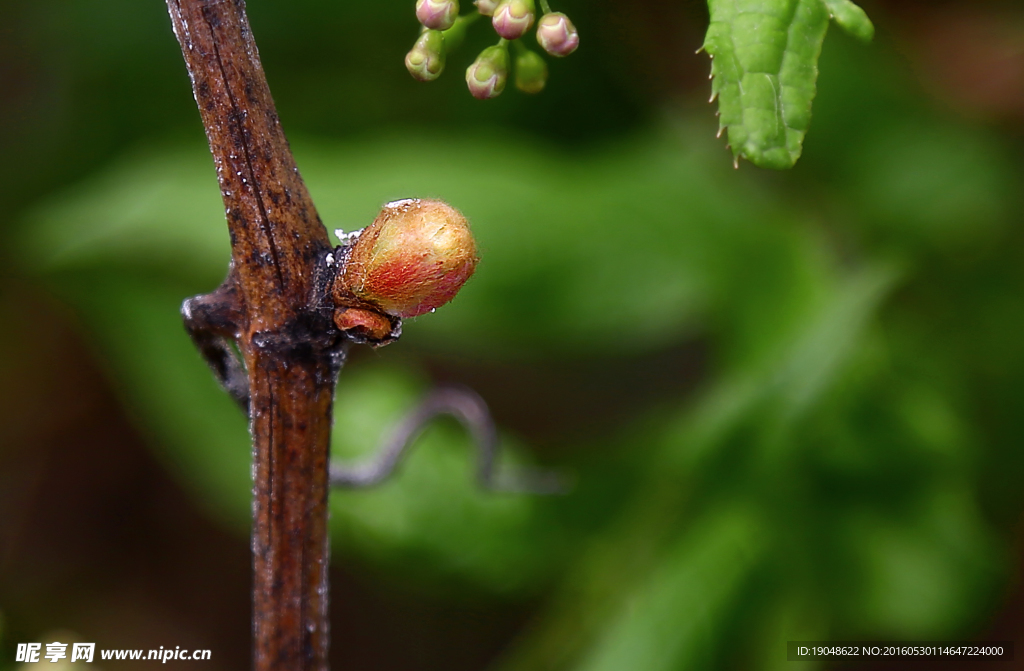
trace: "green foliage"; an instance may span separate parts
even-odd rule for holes
[[[714,655],[715,633],[722,625],[763,549],[756,514],[748,510],[725,508],[700,521],[673,547],[669,548],[632,595],[630,607],[622,610],[601,633],[595,646],[578,667],[582,671],[613,671],[626,668],[641,668],[653,671],[669,671],[680,668],[706,668]]]
[[[712,58],[712,99],[719,98],[719,129],[726,129],[735,158],[744,158],[761,167],[783,169],[792,167],[800,156],[803,142],[811,121],[811,106],[815,95],[819,56],[830,16],[845,30],[859,39],[871,40],[874,28],[863,11],[849,0],[708,0],[711,17],[704,48]]]
[[[821,273],[814,252],[784,224],[765,229],[774,208],[702,169],[701,154],[686,152],[680,140],[652,135],[570,162],[547,150],[526,147],[513,151],[487,140],[398,138],[358,146],[296,149],[324,219],[349,229],[371,220],[380,203],[412,194],[444,194],[472,219],[485,262],[457,300],[434,317],[408,322],[404,341],[490,356],[572,352],[599,355],[620,347],[623,323],[635,323],[629,334],[635,348],[654,349],[693,332],[704,319],[736,320],[738,330],[757,328],[761,290],[772,291],[774,308],[783,314],[798,305],[805,275]],[[179,325],[178,306],[182,297],[216,284],[229,250],[207,155],[198,147],[133,158],[36,215],[28,245],[49,271],[59,275],[69,299],[78,304],[128,387],[127,399],[157,432],[169,466],[186,476],[212,508],[242,526],[249,516],[248,451],[244,420],[215,384]],[[519,585],[538,573],[558,547],[553,534],[535,539],[537,502],[527,497],[497,498],[477,491],[469,476],[467,440],[456,438],[456,456],[433,444],[450,432],[425,436],[425,449],[412,457],[400,478],[372,493],[337,493],[332,504],[335,537],[345,548],[360,547],[372,554],[433,555],[435,568],[455,570],[496,589]],[[422,387],[405,373],[373,366],[373,371],[346,370],[340,390],[335,436],[343,454],[369,451]],[[777,281],[744,297],[734,280],[740,264],[755,272],[760,263]],[[680,183],[687,184],[689,226],[676,226]],[[508,187],[507,200],[492,197],[486,185],[496,178]],[[624,250],[616,233],[626,216],[633,243]],[[738,305],[729,316],[717,312],[734,292]],[[620,259],[615,269],[596,261],[614,254]],[[501,149],[507,160],[495,166],[491,157]],[[523,220],[538,223],[524,236]],[[448,170],[430,169],[440,161]]]
[[[823,0],[832,18],[840,27],[853,36],[865,42],[871,41],[874,35],[874,27],[864,10],[849,0]]]

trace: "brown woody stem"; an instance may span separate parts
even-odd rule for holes
[[[248,372],[248,384],[226,385],[240,403],[248,396],[254,460],[253,585],[254,668],[258,670],[327,670],[328,628],[328,549],[327,516],[329,438],[334,380],[344,353],[344,344],[331,322],[331,311],[320,309],[328,279],[322,278],[330,241],[299,173],[281,127],[250,30],[243,0],[166,0],[176,35],[180,43],[216,166],[231,238],[232,258],[228,279],[219,291],[187,301],[183,310],[189,331],[224,382],[241,369],[232,367],[229,340],[236,341]]]

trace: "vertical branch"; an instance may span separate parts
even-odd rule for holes
[[[306,305],[317,256],[330,247],[329,239],[297,169],[279,121],[241,0],[167,0],[176,34],[180,42],[216,166],[232,241],[232,262],[244,298],[260,297],[262,304],[249,315],[255,320],[249,327],[254,331],[277,328],[294,317],[295,306]]]
[[[248,23],[243,0],[166,0],[185,60],[216,166],[231,238],[233,263],[222,290],[191,302],[194,306],[207,299],[207,314],[220,314],[217,334],[235,338],[246,362],[254,465],[253,588],[254,666],[259,671],[274,669],[326,670],[328,641],[327,512],[329,433],[333,385],[342,346],[328,316],[314,309],[319,301],[317,271],[330,249],[328,237],[294,162],[275,109]]]

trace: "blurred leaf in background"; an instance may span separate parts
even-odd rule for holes
[[[392,1],[346,8],[310,0],[292,4],[250,2],[252,21],[298,162],[328,229],[367,225],[383,202],[404,197],[444,197],[469,216],[481,247],[479,272],[450,306],[409,323],[399,345],[356,354],[341,376],[335,408],[334,453],[340,459],[364,456],[435,379],[459,378],[476,385],[498,411],[506,460],[570,470],[577,484],[570,496],[549,499],[484,493],[472,481],[472,446],[454,422],[433,424],[396,477],[376,490],[333,492],[331,525],[336,561],[363,565],[390,584],[447,597],[533,605],[530,623],[509,637],[494,669],[596,671],[782,667],[786,640],[838,638],[922,639],[976,635],[999,606],[1012,576],[1009,550],[1022,505],[1024,410],[1024,299],[1020,135],[950,113],[919,92],[897,49],[909,39],[885,28],[896,13],[869,7],[881,34],[869,49],[840,33],[825,41],[812,125],[799,166],[786,175],[734,169],[715,137],[711,108],[693,105],[707,90],[683,87],[663,97],[637,73],[694,50],[674,37],[621,58],[630,38],[664,22],[699,41],[703,9],[638,6],[629,14],[613,3],[572,6],[575,24],[595,38],[572,61],[554,63],[548,91],[534,100],[511,93],[485,106],[466,99],[458,81],[417,88],[401,66],[412,12]],[[210,514],[244,537],[250,514],[249,448],[245,420],[215,383],[180,327],[180,300],[216,286],[226,270],[228,242],[212,164],[202,141],[170,31],[160,45],[107,46],[114,54],[137,53],[149,73],[167,67],[167,104],[183,108],[161,132],[126,134],[95,166],[53,168],[74,186],[36,190],[19,211],[11,248],[22,274],[70,305],[156,455]],[[552,370],[578,379],[580,411],[545,386]],[[681,350],[700,363],[682,370],[675,362]],[[81,20],[102,20],[83,0]],[[649,364],[653,377],[629,372]]]

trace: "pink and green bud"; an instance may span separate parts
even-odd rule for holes
[[[500,4],[500,0],[474,0],[474,4],[481,15],[488,16],[492,16]]]
[[[339,305],[351,304],[353,297],[394,317],[414,317],[433,310],[450,301],[474,271],[478,260],[476,245],[467,221],[459,211],[440,200],[407,199],[386,204],[373,223],[361,233],[351,249],[344,272],[335,283],[334,298]],[[380,331],[374,324],[352,323],[369,331]]]
[[[509,65],[509,58],[507,48],[499,44],[483,50],[476,60],[467,70],[466,77],[468,88],[473,96],[482,100],[496,97],[503,91],[508,77]]]
[[[536,94],[544,89],[548,76],[548,68],[542,57],[535,52],[523,48],[515,59],[515,84],[518,89],[529,94]]]
[[[535,7],[534,0],[502,0],[492,15],[492,23],[495,30],[503,39],[514,40],[520,38],[528,31],[535,21]]]
[[[441,32],[436,30],[425,30],[420,36],[412,49],[406,54],[405,63],[408,71],[415,79],[425,82],[432,81],[438,78],[444,69],[446,57],[446,47],[444,38]]]
[[[416,7],[416,16],[422,25],[432,30],[446,30],[452,27],[459,14],[459,5],[458,0],[417,0]]]
[[[540,20],[537,30],[537,41],[545,51],[553,56],[564,57],[576,50],[579,44],[579,35],[574,25],[565,14],[558,12],[545,14]]]

